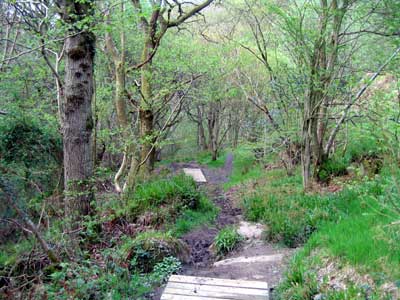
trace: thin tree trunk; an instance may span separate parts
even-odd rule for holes
[[[329,153],[334,143],[337,134],[341,126],[346,119],[347,115],[351,108],[360,98],[372,83],[379,75],[388,64],[397,56],[400,51],[400,47],[398,47],[390,57],[385,61],[383,65],[380,66],[376,73],[374,73],[366,84],[364,84],[354,97],[352,97],[346,106],[342,113],[341,117],[336,124],[329,137],[326,145],[324,151],[325,155],[329,155]]]
[[[123,191],[119,182],[126,170],[129,163],[129,158],[134,155],[134,146],[130,144],[130,136],[131,138],[130,129],[131,129],[127,111],[127,99],[128,97],[126,89],[125,49],[125,33],[122,27],[120,35],[120,52],[117,48],[110,33],[106,33],[105,39],[106,41],[106,48],[113,60],[115,72],[115,85],[116,89],[115,94],[115,105],[118,125],[122,133],[123,142],[126,143],[123,152],[123,158],[120,167],[114,177],[114,185],[117,192],[119,193]],[[122,2],[120,7],[122,14],[124,11],[124,5]]]
[[[154,132],[154,114],[152,110],[151,105],[153,95],[152,84],[152,70],[151,61],[141,68],[141,94],[142,98],[141,105],[139,113],[140,125],[140,136],[142,144],[140,155],[140,161],[147,160],[142,168],[144,172],[141,172],[141,175],[147,175],[153,170],[155,157],[154,152],[155,148],[152,146],[154,138],[153,136]],[[144,62],[153,50],[154,46],[151,40],[147,40],[144,46],[142,55],[142,59]]]
[[[154,166],[154,162],[155,156],[154,157],[155,147],[152,147],[153,142],[154,138],[153,136],[154,116],[152,110],[140,110],[139,114],[140,122],[140,135],[142,139],[144,139],[141,150],[140,155],[140,160],[142,161],[147,160],[144,164],[143,172],[141,172],[141,175],[147,175],[153,170]]]
[[[202,107],[198,106],[197,107],[197,117],[198,123],[197,121],[198,129],[198,137],[200,150],[204,151],[207,150],[207,142],[204,128],[203,123],[203,114]]]
[[[312,156],[311,147],[311,139],[310,135],[311,119],[312,118],[311,113],[311,109],[312,105],[310,97],[306,97],[304,105],[304,113],[303,111],[304,117],[302,131],[302,149],[301,156],[302,170],[303,186],[304,190],[308,190],[310,188],[311,170],[311,154]]]

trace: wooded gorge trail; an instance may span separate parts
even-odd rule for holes
[[[233,155],[228,153],[224,166],[220,168],[211,168],[200,165],[195,162],[170,164],[175,173],[184,168],[201,168],[208,182],[200,186],[219,209],[219,211],[214,224],[201,226],[184,235],[181,239],[189,246],[191,261],[183,266],[182,275],[228,279],[249,280],[256,280],[267,282],[272,290],[281,279],[289,257],[290,257],[294,250],[265,242],[260,231],[265,227],[260,224],[255,224],[244,221],[239,201],[237,201],[238,188],[234,187],[225,192],[222,185],[229,180],[232,169]],[[233,225],[243,237],[243,241],[240,246],[223,257],[216,256],[213,246],[214,241],[219,231]],[[159,294],[153,299],[159,299]]]

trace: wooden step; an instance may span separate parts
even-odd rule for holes
[[[240,300],[268,300],[269,296],[269,292],[268,283],[257,281],[237,280],[233,280],[214,278],[187,276],[172,275],[169,280],[161,298],[161,300]]]

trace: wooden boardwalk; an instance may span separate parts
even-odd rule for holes
[[[169,280],[167,285],[161,297],[161,300],[241,300],[269,300],[269,291],[267,283],[258,281],[234,280],[186,276],[172,275]]]

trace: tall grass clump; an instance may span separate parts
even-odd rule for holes
[[[178,175],[167,178],[159,178],[137,185],[134,193],[128,198],[126,207],[120,208],[119,215],[124,216],[128,219],[134,221],[141,215],[146,212],[150,212],[154,215],[158,215],[158,218],[166,220],[170,217],[172,218],[176,217],[178,213],[185,209],[197,209],[203,194],[198,189],[193,179],[184,175]]]

